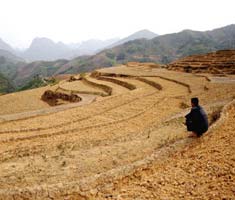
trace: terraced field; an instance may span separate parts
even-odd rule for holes
[[[48,104],[40,100],[41,95],[45,90],[50,89],[52,88],[50,87],[44,87],[42,88],[34,89],[21,92],[2,95],[0,99],[0,103],[1,107],[0,112],[1,115],[8,114],[18,113],[22,112],[31,111],[36,109],[40,109],[49,108]]]
[[[222,74],[224,75],[229,74],[233,74],[235,73],[234,69],[235,63],[235,52],[233,49],[227,50],[221,50],[214,52],[206,53],[208,54],[193,55],[179,59],[167,65],[167,68],[173,70],[188,72],[205,73],[218,74]]]
[[[158,68],[138,65],[138,67],[122,66],[99,70],[72,81],[63,81],[56,85],[52,90],[78,95],[82,98],[81,102],[64,105],[43,110],[28,111],[27,106],[19,111],[24,112],[23,118],[20,114],[2,117],[0,124],[0,199],[100,199],[104,198],[123,199],[118,194],[123,194],[122,188],[130,187],[125,184],[136,179],[132,177],[141,170],[149,167],[158,162],[161,151],[165,152],[170,145],[176,144],[175,151],[180,151],[194,141],[187,138],[187,133],[183,124],[185,112],[189,110],[189,102],[191,97],[198,96],[206,107],[210,116],[216,111],[220,111],[222,107],[234,98],[235,90],[235,84],[219,83],[213,82],[203,76],[198,76],[186,73],[169,71]],[[135,198],[129,188],[130,200]],[[168,159],[168,152],[163,156]],[[36,101],[41,101],[39,97]]]

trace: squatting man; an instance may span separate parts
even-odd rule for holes
[[[191,99],[191,105],[192,107],[190,113],[189,113],[185,116],[186,120],[186,122],[187,130],[192,132],[192,134],[188,137],[199,137],[203,135],[208,129],[208,118],[206,113],[203,108],[199,105],[199,99],[195,97]]]

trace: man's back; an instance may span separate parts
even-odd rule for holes
[[[201,106],[200,107],[199,105],[192,108],[190,113],[185,116],[186,118],[186,123],[188,130],[188,131],[192,131],[196,133],[199,137],[200,136],[208,130],[208,121],[207,116],[204,110]]]

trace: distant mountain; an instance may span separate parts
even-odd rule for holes
[[[22,52],[18,50],[14,49],[4,41],[0,39],[0,49],[5,50],[25,59],[25,60],[30,62],[35,61],[51,61],[61,59],[72,59],[78,56],[89,55],[93,55],[106,48],[116,46],[135,39],[143,38],[150,39],[157,36],[156,34],[150,31],[146,30],[142,30],[131,35],[121,40],[118,38],[114,38],[107,40],[99,40],[93,39],[85,41],[81,43],[76,43],[68,45],[61,42],[57,42],[57,43],[52,40],[48,38],[42,37],[34,38],[29,48]]]
[[[14,52],[14,50],[10,45],[5,42],[0,38],[0,49],[3,50],[11,52]]]
[[[142,30],[141,30],[123,39],[122,39],[117,42],[110,45],[109,48],[111,48],[125,43],[133,40],[140,39],[153,39],[153,38],[158,36],[157,34],[150,31],[146,29]]]
[[[85,41],[79,44],[72,44],[68,45],[61,42],[56,43],[50,39],[46,38],[35,38],[32,42],[30,46],[22,55],[26,60],[31,61],[51,61],[59,59],[71,59],[78,56],[86,55],[90,55],[94,54],[98,51],[103,49],[109,45],[119,40],[117,39],[103,40],[91,40]]]
[[[88,40],[81,43],[76,44],[72,44],[71,46],[74,50],[75,49],[80,52],[80,54],[84,55],[88,55],[93,54],[100,50],[102,50],[107,47],[114,43],[115,43],[121,39],[117,38],[114,38],[112,39],[104,40],[100,40],[94,39]]]
[[[56,43],[53,41],[47,38],[35,38],[32,42],[29,48],[23,53],[24,58],[30,61],[39,60],[54,60],[62,58],[66,58],[70,56],[71,54],[71,49],[67,46],[61,42]]]
[[[0,57],[4,57],[4,58],[9,60],[7,61],[13,62],[11,63],[23,62],[24,60],[20,57],[17,56],[10,52],[6,50],[0,49]]]
[[[154,62],[166,64],[176,59],[195,54],[200,54],[207,53],[213,51],[225,49],[235,49],[235,25],[231,25],[210,31],[202,32],[189,30],[185,30],[181,32],[159,36],[149,40],[145,39],[132,40],[121,45],[103,51],[93,56],[87,57],[79,57],[74,59],[68,63],[64,66],[61,66],[61,70],[56,71],[59,73],[73,73],[89,71],[102,67],[109,67],[121,63],[125,63],[129,61],[146,62]]]

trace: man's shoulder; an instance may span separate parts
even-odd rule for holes
[[[200,113],[204,115],[206,114],[206,112],[203,107],[200,106]]]
[[[200,110],[201,108],[198,106],[194,107],[192,107],[191,110],[192,112],[196,112]]]
[[[201,112],[201,107],[197,106],[195,108],[194,106],[191,110],[191,113],[194,115],[199,115]]]

